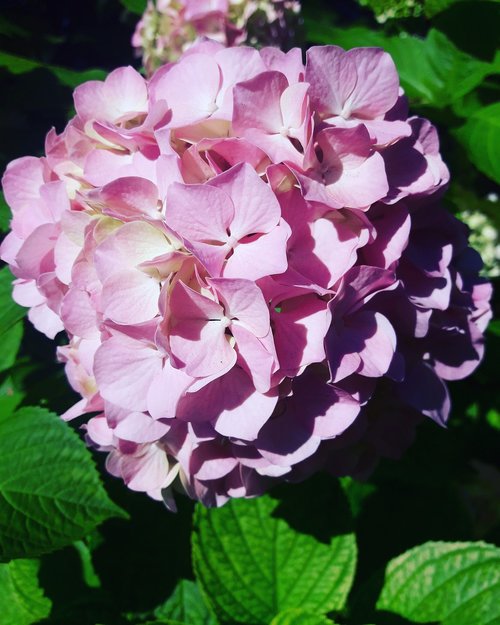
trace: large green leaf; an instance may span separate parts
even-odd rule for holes
[[[220,509],[207,510],[201,506],[197,507],[193,537],[193,562],[196,575],[220,620],[229,623],[268,623],[280,612],[290,608],[302,608],[321,613],[343,609],[353,581],[356,561],[356,545],[354,535],[346,525],[338,522],[348,505],[340,491],[336,491],[337,499],[314,507],[314,494],[308,494],[307,486],[296,491],[304,494],[290,505],[271,496],[266,496],[253,500],[233,500]],[[315,533],[311,523],[329,525],[329,535]],[[296,512],[309,515],[306,522],[296,522],[293,517]],[[328,486],[331,494],[337,484],[330,479]]]
[[[51,601],[44,596],[38,582],[38,576],[39,562],[35,560],[17,560],[0,565],[0,622],[4,625],[30,625],[43,619],[49,615],[51,608]]]
[[[8,330],[24,317],[26,310],[17,304],[12,300],[12,285],[13,277],[8,267],[5,267],[0,270],[0,336]]]
[[[298,608],[299,609],[292,609],[282,612],[273,619],[270,625],[335,625],[331,620],[320,614]]]
[[[2,349],[0,353],[0,372],[8,369],[14,365],[21,342],[23,334],[23,324],[21,320],[25,314],[26,310],[14,302],[12,298],[12,285],[13,277],[7,266],[0,270],[0,340],[2,344]]]
[[[20,346],[23,335],[23,324],[21,320],[15,324],[6,332],[0,335],[0,339],[2,343],[2,348],[0,352],[0,371],[3,371],[13,366],[16,361],[16,357]]]
[[[494,64],[481,61],[461,51],[441,32],[431,29],[425,39],[402,33],[398,36],[388,37],[382,32],[360,27],[341,29],[323,26],[317,29],[313,28],[309,36],[314,41],[339,45],[347,49],[360,46],[377,46],[382,47],[391,54],[396,64],[402,85],[410,99],[417,104],[430,105],[442,109],[479,86],[487,75],[498,71]]]
[[[12,414],[23,399],[24,395],[17,390],[13,382],[12,378],[9,377],[0,384],[0,414],[6,416]]]
[[[44,69],[55,75],[59,82],[64,85],[73,88],[82,83],[89,80],[103,80],[107,74],[104,70],[96,69],[91,69],[83,71],[77,71],[48,64],[18,56],[2,51],[0,51],[0,67],[5,67],[11,74],[22,74],[30,72],[36,69]]]
[[[44,409],[35,407],[26,407],[11,415],[0,415],[0,559],[30,557],[62,547],[82,537],[108,517],[125,515],[108,497],[100,481],[90,454],[76,433],[55,415]]]
[[[456,133],[457,137],[465,147],[468,153],[470,159],[478,169],[498,183],[500,183],[500,102],[477,110],[473,115],[469,117],[468,121]]]
[[[430,622],[439,621],[446,625],[500,625],[500,549],[482,542],[462,543],[429,542],[413,549],[392,560],[387,567],[384,585],[376,608],[396,613],[415,622]]]
[[[188,623],[191,625],[216,625],[217,621],[208,608],[204,600],[196,583],[188,580],[180,580],[170,598],[162,605],[155,610],[154,614],[156,618],[175,620]]]

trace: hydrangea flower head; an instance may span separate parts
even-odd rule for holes
[[[137,25],[132,40],[132,44],[142,58],[146,70],[151,74],[155,69],[168,62],[176,60],[199,38],[208,38],[229,47],[245,43],[258,47],[269,45],[290,48],[298,26],[300,7],[300,0],[148,0],[147,8]]]
[[[107,469],[132,488],[173,505],[172,488],[181,488],[207,505],[219,505],[232,497],[254,497],[281,480],[299,480],[322,468],[336,475],[365,476],[381,456],[397,457],[410,443],[415,426],[426,417],[444,425],[451,409],[446,383],[472,373],[483,356],[483,333],[490,316],[490,284],[478,276],[481,259],[467,244],[467,229],[439,203],[450,175],[440,156],[436,130],[427,120],[409,116],[393,62],[383,50],[364,47],[347,52],[335,46],[310,48],[305,66],[299,50],[230,48],[204,41],[146,80],[131,68],[115,69],[104,82],[91,81],[75,89],[75,115],[61,134],[48,132],[45,157],[21,157],[9,164],[2,183],[13,214],[11,229],[0,250],[15,275],[14,299],[28,308],[31,323],[51,338],[64,329],[70,341],[58,350],[69,380],[82,399],[62,416],[67,419],[89,414],[85,428],[88,442],[107,454]]]

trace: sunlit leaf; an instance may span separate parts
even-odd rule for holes
[[[498,183],[500,183],[500,102],[477,110],[456,133],[458,138],[467,150],[469,158],[479,170]]]
[[[39,562],[35,560],[16,560],[11,562],[0,565],[0,612],[2,625],[31,625],[40,621],[49,615],[51,608],[51,602],[44,595],[38,581]]]
[[[492,625],[500,623],[500,548],[480,542],[460,543],[430,542],[410,550],[390,562],[387,568],[383,589],[377,604],[378,609],[393,612],[418,623],[425,623],[439,621],[446,625]]]
[[[55,415],[41,408],[26,407],[11,415],[0,415],[0,558],[4,560],[21,557],[30,557],[62,547],[82,537],[107,518],[114,516],[124,516],[124,512],[110,500],[101,484],[89,451],[75,432]]]
[[[356,546],[354,534],[344,527],[338,532],[335,528],[335,514],[340,515],[341,505],[331,510],[324,506],[323,518],[331,520],[331,535],[323,540],[301,527],[293,527],[285,514],[280,519],[280,501],[269,495],[253,500],[233,500],[220,509],[208,509],[198,506],[195,518],[195,529],[193,535],[193,562],[196,575],[220,620],[229,623],[268,623],[279,613],[290,608],[301,608],[320,613],[343,609],[353,581],[356,561]],[[307,510],[307,495],[293,504],[303,512]],[[311,510],[312,521],[321,522],[321,518],[316,518]],[[339,492],[339,501],[347,507],[346,503]]]

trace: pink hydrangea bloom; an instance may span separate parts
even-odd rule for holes
[[[49,132],[43,158],[25,157],[10,163],[2,181],[13,214],[11,229],[0,250],[16,277],[13,297],[27,308],[33,325],[50,337],[64,329],[70,342],[58,350],[69,380],[82,399],[62,416],[66,419],[88,414],[87,441],[108,454],[107,469],[131,487],[173,506],[172,488],[179,488],[208,505],[219,505],[231,497],[253,497],[280,480],[298,480],[323,467],[338,475],[366,475],[381,456],[395,457],[410,443],[415,426],[426,416],[444,425],[451,409],[446,383],[471,374],[483,356],[483,333],[490,316],[490,285],[478,277],[480,259],[467,245],[467,229],[439,204],[449,173],[440,156],[437,132],[428,121],[408,115],[392,59],[379,49],[311,48],[305,67],[299,50],[236,48],[202,43],[146,80],[130,68],[117,69],[103,82],[88,82],[74,92],[76,114],[61,134]]]
[[[212,40],[227,46],[238,45],[244,43],[259,47],[267,45],[290,48],[298,25],[300,6],[299,0],[148,0],[147,8],[137,25],[132,38],[132,44],[143,61],[144,66],[149,74],[165,63],[176,60],[197,40],[203,38]]]

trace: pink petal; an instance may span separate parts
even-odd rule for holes
[[[265,276],[282,274],[287,268],[288,264],[286,250],[286,243],[291,233],[289,226],[282,219],[278,225],[268,233],[248,242],[239,243],[234,249],[232,256],[227,260],[222,272],[225,278],[243,277],[248,280],[255,281]]]
[[[107,237],[96,249],[94,256],[95,267],[100,280],[104,281],[118,271],[135,268],[144,262],[172,251],[172,246],[164,234],[157,228],[145,222],[130,222],[120,227]]]
[[[50,339],[54,339],[56,335],[64,329],[64,326],[59,316],[45,304],[41,304],[30,309],[28,313],[28,318],[35,327],[38,330],[44,334]]]
[[[45,176],[48,169],[43,160],[35,157],[22,157],[12,161],[8,164],[2,179],[2,188],[5,195],[5,200],[13,212],[28,209],[39,201],[39,192],[40,188],[45,181]]]
[[[246,129],[257,129],[266,133],[279,133],[283,127],[280,100],[282,94],[288,86],[288,82],[285,76],[279,72],[264,72],[245,82],[239,82],[234,89],[233,127],[235,134],[245,136]]]
[[[185,420],[210,420],[214,422],[214,426],[219,434],[245,440],[254,440],[263,424],[268,420],[274,409],[278,398],[276,393],[263,394],[256,392],[247,374],[240,368],[234,367],[230,372],[212,382],[195,394],[188,393],[180,402],[179,418]],[[199,411],[200,402],[205,407],[201,416]]]
[[[171,293],[169,305],[171,318],[169,330],[169,341],[171,353],[175,366],[181,369],[191,377],[204,377],[222,373],[233,366],[236,360],[236,355],[225,334],[225,329],[227,325],[221,306],[191,289],[179,281]]]
[[[60,227],[55,224],[46,224],[39,227],[25,240],[16,257],[16,263],[19,268],[16,272],[18,277],[26,279],[31,278],[36,279],[43,273],[54,271],[54,248],[60,232]]]
[[[131,324],[136,324],[151,320],[159,313],[158,302],[160,291],[160,286],[157,280],[139,270],[125,269],[109,276],[102,285],[101,304],[103,315],[116,323]]]
[[[169,430],[169,426],[159,421],[155,420],[149,416],[141,412],[133,412],[118,423],[114,429],[114,435],[121,439],[139,443],[148,443],[157,441],[165,435]]]
[[[146,179],[135,176],[130,176],[116,179],[100,189],[89,193],[89,197],[92,202],[102,206],[102,213],[123,221],[140,218],[145,215],[155,218],[159,218],[158,205],[158,190],[155,184]]]
[[[247,235],[258,233],[267,233],[277,225],[281,215],[279,204],[274,194],[268,185],[264,182],[250,165],[242,163],[211,180],[209,185],[227,193],[231,198],[234,205],[234,215],[230,224],[231,235],[239,239]]]
[[[152,380],[147,399],[148,411],[154,419],[175,417],[179,400],[193,382],[192,378],[179,369],[173,367],[169,360],[166,360],[162,371]]]
[[[226,242],[228,238],[227,230],[234,216],[234,206],[228,194],[221,190],[207,185],[186,185],[178,183],[173,183],[168,190],[167,198],[166,219],[167,225],[175,232],[189,243],[204,242]]]
[[[344,109],[349,109],[354,114],[360,117],[373,118],[384,114],[393,107],[399,97],[399,78],[394,62],[389,54],[380,48],[355,48],[345,53],[349,63],[354,67],[357,75],[356,85],[344,104]]]
[[[278,71],[284,73],[290,85],[304,79],[305,69],[302,60],[302,54],[300,48],[293,48],[286,53],[275,47],[265,47],[260,50],[261,57],[265,64],[267,69],[273,71]]]
[[[310,92],[314,106],[323,118],[340,115],[347,119],[351,116],[357,116],[369,119],[384,115],[397,101],[399,93],[399,82],[396,68],[390,56],[380,48],[355,48],[347,52],[336,46],[311,47],[307,53],[306,81],[311,84]]]
[[[162,361],[160,353],[154,348],[124,336],[114,336],[105,341],[97,351],[95,356],[94,373],[100,392],[103,398],[119,406],[135,411],[143,411],[147,409],[147,396],[150,385],[156,374],[162,370]]]
[[[103,416],[97,416],[90,419],[86,425],[87,433],[92,442],[102,447],[112,446],[114,443],[114,438],[112,429],[108,426],[106,418]]]
[[[325,358],[324,340],[331,322],[331,315],[325,302],[315,295],[306,295],[288,300],[280,304],[281,311],[272,313],[275,341],[281,369],[287,375],[296,376],[300,369],[313,363],[322,362]]]
[[[123,455],[121,461],[121,476],[129,488],[136,491],[152,491],[163,488],[168,482],[169,465],[166,452],[155,445],[149,445],[145,453],[137,457],[133,455]]]
[[[258,337],[264,337],[268,334],[270,320],[268,307],[265,301],[261,290],[252,281],[240,279],[216,278],[212,278],[207,280],[216,290],[225,309],[225,316],[246,327]]]
[[[178,63],[170,67],[166,72],[159,74],[150,82],[150,93],[153,101],[166,100],[172,111],[171,127],[182,127],[207,118],[215,111],[215,104],[221,80],[220,71],[218,66],[214,59],[202,54],[192,54],[185,57]]]
[[[70,288],[64,297],[61,306],[61,317],[68,332],[82,338],[95,338],[100,336],[95,308],[88,293],[82,290],[75,288]]]
[[[364,346],[359,354],[362,361],[362,366],[357,373],[370,377],[380,377],[388,372],[393,359],[396,347],[396,334],[393,327],[387,318],[383,315],[377,312],[367,311],[359,311],[350,322],[350,327],[353,329],[357,327],[373,327],[373,334],[365,338]]]
[[[271,350],[262,341],[244,327],[234,323],[231,328],[234,337],[236,341],[238,356],[238,362],[249,375],[257,391],[261,393],[265,393],[269,391],[271,387],[271,378],[277,367],[278,362],[274,348],[272,333],[268,334]]]

